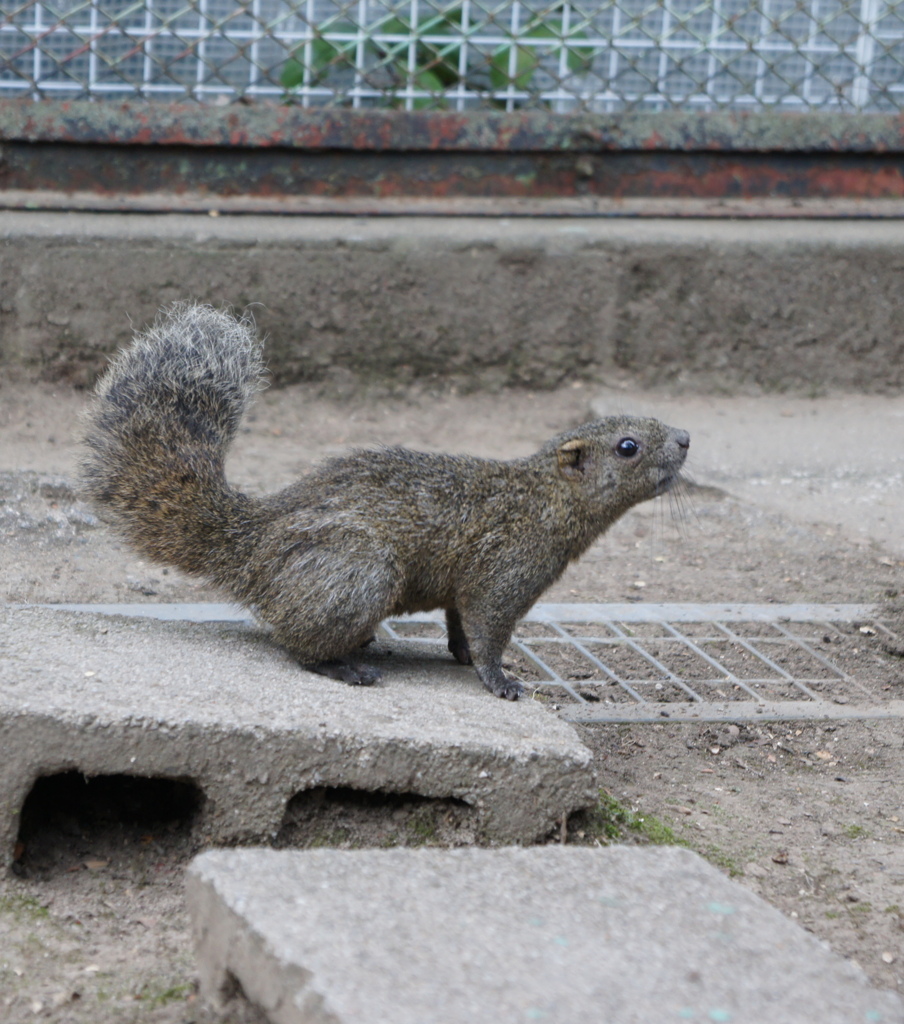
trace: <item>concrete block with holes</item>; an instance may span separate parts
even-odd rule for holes
[[[197,858],[188,869],[187,889],[204,998],[219,1005],[238,987],[275,1024],[327,1021],[336,1024],[448,1024],[546,1022],[550,1024],[623,1024],[689,1021],[740,1024],[842,1024],[904,1021],[904,1006],[897,994],[872,989],[860,968],[834,954],[795,923],[694,854],[681,848],[584,848],[547,846],[535,848],[353,851],[212,851]]]
[[[204,794],[196,829],[203,841],[228,843],[269,840],[280,828],[288,801],[298,792],[320,786],[460,799],[475,808],[481,832],[506,843],[532,840],[596,797],[590,753],[570,726],[530,698],[513,703],[490,696],[471,669],[456,664],[446,653],[406,643],[404,653],[390,652],[391,642],[380,642],[368,657],[384,667],[384,684],[357,688],[306,672],[260,631],[239,623],[168,622],[44,609],[7,607],[0,612],[3,657],[0,661],[0,855],[6,864],[12,857],[21,809],[37,778],[75,770],[90,776],[121,774],[192,781]]]

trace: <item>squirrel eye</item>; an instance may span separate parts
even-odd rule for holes
[[[630,437],[626,437],[618,441],[615,447],[615,452],[620,456],[624,458],[630,458],[636,455],[640,447],[637,441]]]

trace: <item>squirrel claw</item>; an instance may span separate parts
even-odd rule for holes
[[[516,679],[509,679],[507,684],[503,691],[499,695],[510,701],[518,700],[524,691],[523,685]]]
[[[380,670],[371,666],[338,660],[321,662],[313,664],[304,664],[304,668],[315,673],[353,685],[373,685],[383,678]]]

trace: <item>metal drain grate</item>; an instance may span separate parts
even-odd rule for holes
[[[859,605],[639,604],[537,604],[518,626],[507,655],[510,667],[538,697],[554,699],[563,718],[576,722],[715,721],[882,718],[904,716],[904,660],[888,651],[901,648],[897,635],[879,620],[875,607]],[[58,609],[195,621],[246,621],[249,613],[232,605],[142,604],[117,605],[53,605]],[[378,636],[447,658],[443,613],[429,612],[385,620]]]
[[[613,605],[539,604],[520,623],[510,647],[510,665],[518,676],[561,703],[561,716],[575,722],[707,721],[904,717],[904,676],[904,663],[884,650],[898,637],[877,618],[875,608],[857,605],[635,604]],[[381,628],[394,640],[415,639],[445,644],[441,615],[433,613],[386,621]]]

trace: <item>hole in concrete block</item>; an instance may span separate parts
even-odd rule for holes
[[[38,778],[23,805],[17,845],[17,862],[23,870],[40,874],[58,869],[71,870],[73,866],[105,862],[104,867],[125,855],[133,862],[137,853],[159,857],[163,853],[179,855],[190,852],[192,826],[204,799],[202,791],[189,780],[116,775],[89,777],[75,771]]]
[[[317,787],[297,793],[288,803],[282,825],[274,843],[276,847],[311,848],[315,847],[370,848],[440,844],[444,846],[466,845],[476,841],[477,819],[475,810],[464,802],[453,798],[429,798],[413,794],[396,794],[340,788]]]
[[[254,1004],[247,996],[237,976],[231,971],[227,970],[218,993],[219,1003],[219,1014],[222,1020],[227,1018],[231,1024],[269,1024],[270,1019],[263,1010]]]

